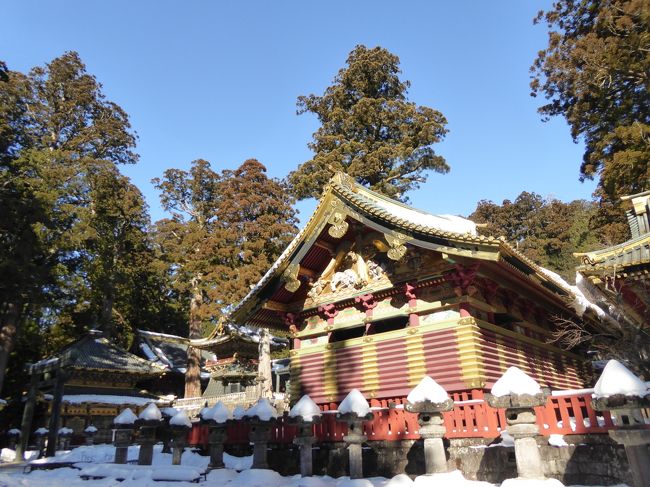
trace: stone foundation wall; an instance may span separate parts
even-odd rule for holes
[[[632,481],[623,447],[614,443],[608,435],[565,435],[568,447],[555,447],[548,445],[546,437],[538,437],[538,443],[545,469],[546,476],[558,479],[566,485],[611,485],[623,483],[631,485]],[[517,476],[514,447],[488,446],[489,441],[478,439],[457,439],[446,442],[449,470],[460,469],[467,479],[483,480],[496,483]],[[412,476],[424,475],[423,441],[406,440],[402,441],[368,441],[363,448],[364,477],[383,476],[388,478],[404,472]],[[335,443],[316,444],[313,451],[314,475],[329,475],[336,478],[348,474],[348,455],[343,442]],[[270,446],[268,456],[270,467],[283,475],[299,474],[299,457],[297,447],[279,444]],[[237,455],[247,454],[243,449],[232,449],[227,447],[226,452]]]

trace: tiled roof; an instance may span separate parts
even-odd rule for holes
[[[92,332],[90,334],[65,348],[57,356],[61,361],[61,366],[68,369],[85,370],[101,370],[124,373],[144,375],[157,375],[164,372],[165,368],[135,355],[111,343],[107,339],[96,333]],[[44,365],[52,360],[40,361]]]
[[[645,234],[627,241],[621,244],[597,251],[576,255],[582,259],[582,265],[578,266],[577,270],[582,273],[587,275],[596,273],[609,272],[613,275],[623,274],[629,271],[635,272],[635,267],[650,264],[650,234]]]

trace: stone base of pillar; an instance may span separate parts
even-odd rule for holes
[[[128,446],[124,447],[116,447],[115,451],[114,462],[116,464],[126,464],[128,459]]]
[[[618,443],[624,445],[633,479],[634,487],[645,487],[650,486],[650,430],[644,429],[619,429],[619,430],[609,430],[609,436]]]
[[[360,435],[355,434],[343,436],[343,440],[346,442],[348,450],[350,479],[359,479],[363,478],[362,448],[362,444],[368,439],[365,435]]]
[[[515,447],[515,453],[518,475],[520,478],[529,479],[544,479],[543,465],[537,443],[534,437],[525,437],[514,439]]]
[[[302,477],[313,476],[313,460],[312,447],[315,441],[314,436],[305,436],[303,437],[298,437],[294,438],[293,443],[299,447],[300,451],[300,471]]]
[[[439,437],[431,437],[427,438],[424,438],[424,446],[425,468],[426,474],[441,473],[447,472],[447,462],[443,439]]]

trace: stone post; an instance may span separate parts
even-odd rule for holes
[[[161,409],[162,418],[162,422],[158,430],[158,434],[159,438],[163,445],[161,453],[172,453],[172,434],[170,426],[170,420],[178,411],[172,407],[169,407]]]
[[[650,486],[650,430],[646,429],[639,409],[650,407],[650,394],[645,397],[618,395],[595,398],[592,402],[592,407],[597,411],[610,410],[616,413],[617,421],[617,429],[609,430],[609,436],[615,441],[625,447],[625,451],[632,474],[634,487],[645,487]]]
[[[224,443],[227,438],[226,423],[217,423],[213,421],[208,426],[208,441],[210,448],[210,458],[209,469],[220,469],[225,467],[223,460]]]
[[[156,429],[160,422],[157,420],[139,420],[135,423],[138,429],[137,443],[140,445],[138,460],[138,465],[151,465],[153,458],[153,446],[156,440]]]
[[[362,448],[362,444],[367,441],[367,437],[362,432],[362,423],[373,418],[373,413],[370,412],[363,416],[358,416],[356,412],[350,412],[346,413],[337,413],[336,420],[348,424],[348,434],[342,437],[348,448],[349,466],[349,474],[351,479],[359,479],[363,478]]]
[[[268,469],[267,452],[268,443],[271,437],[271,430],[275,422],[275,418],[268,420],[263,420],[256,416],[249,419],[250,425],[250,431],[249,436],[250,440],[253,444],[253,463],[251,468],[256,469]]]
[[[299,447],[300,455],[300,470],[302,478],[303,477],[313,476],[313,460],[312,447],[316,440],[313,433],[313,425],[321,422],[321,416],[313,416],[310,422],[301,417],[289,418],[289,423],[297,426],[298,430],[296,436],[292,442]]]
[[[33,433],[36,439],[36,443],[39,453],[38,458],[42,458],[45,454],[45,444],[49,434],[49,430],[46,428],[39,428]]]
[[[13,428],[8,431],[7,435],[8,439],[8,445],[10,449],[15,450],[19,439],[20,439],[21,432],[19,429]]]
[[[227,437],[227,425],[231,423],[231,414],[227,407],[218,401],[212,408],[205,408],[201,412],[200,416],[202,424],[207,425],[208,429],[208,442],[210,446],[210,458],[209,469],[219,469],[225,467],[223,460],[224,443]]]
[[[138,461],[138,465],[151,465],[153,458],[153,446],[156,440],[156,429],[160,426],[162,418],[162,414],[155,404],[152,402],[139,414],[138,418],[135,422],[136,427],[138,427],[138,435],[137,442],[140,446]]]
[[[132,441],[133,425],[129,424],[122,425],[116,424],[116,427],[114,435],[114,444],[116,448],[115,450],[114,463],[119,464],[126,464],[128,459],[128,448],[131,444]]]
[[[182,456],[184,449],[187,444],[187,437],[189,432],[191,428],[185,425],[172,425],[171,430],[173,450],[172,457],[172,465],[180,465]]]
[[[424,442],[425,470],[426,474],[431,474],[445,472],[447,471],[447,460],[443,440],[446,433],[442,412],[453,410],[454,404],[453,400],[448,399],[440,403],[434,403],[428,400],[412,403],[407,403],[405,409],[409,412],[418,413],[419,432]]]
[[[84,429],[85,441],[87,446],[91,446],[94,445],[94,438],[97,434],[98,430],[95,426],[91,424]]]
[[[519,477],[525,479],[544,479],[543,464],[535,437],[539,434],[534,407],[545,406],[549,393],[546,391],[535,395],[525,394],[509,394],[498,397],[488,393],[485,394],[485,398],[490,406],[496,408],[505,408],[507,426],[506,430],[514,439],[517,470]]]
[[[58,430],[58,434],[59,448],[61,450],[69,450],[71,438],[73,434],[73,430],[67,427],[63,427]]]

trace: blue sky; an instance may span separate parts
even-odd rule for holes
[[[403,78],[411,81],[410,100],[438,109],[448,118],[449,136],[435,148],[452,167],[447,175],[430,174],[428,182],[410,195],[412,205],[431,212],[469,215],[480,199],[512,199],[525,190],[565,200],[590,197],[595,183],[580,183],[577,177],[583,146],[573,143],[563,118],[543,123],[536,111],[542,100],[529,97],[529,67],[546,42],[546,26],[531,24],[537,11],[548,7],[551,1],[378,1],[175,1],[82,1],[44,2],[29,0],[3,0],[0,56],[12,69],[24,71],[70,50],[78,50],[88,69],[103,84],[106,97],[124,107],[139,137],[140,163],[122,169],[144,193],[154,220],[165,216],[150,180],[170,167],[187,168],[195,158],[207,158],[217,170],[236,167],[247,158],[255,157],[267,166],[270,175],[281,178],[311,156],[307,144],[318,123],[313,115],[296,115],[296,97],[311,93],[322,94],[355,45],[383,46],[401,58]],[[303,216],[313,208],[313,202],[299,203]]]

